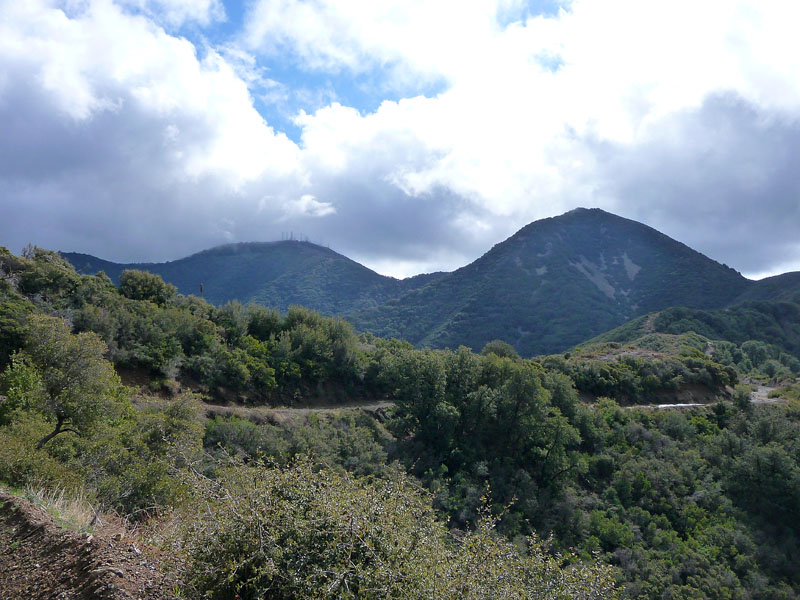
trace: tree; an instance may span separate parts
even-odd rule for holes
[[[518,360],[521,358],[512,345],[502,340],[493,340],[486,343],[480,353],[485,356],[492,354],[502,358],[509,358],[513,360]]]
[[[12,354],[23,345],[25,317],[33,310],[33,304],[24,298],[11,296],[6,300],[0,302],[0,369],[9,363]]]
[[[39,315],[31,315],[28,320],[28,328],[24,350],[16,354],[12,363],[3,376],[3,386],[11,404],[41,413],[47,420],[56,423],[53,431],[39,440],[36,447],[40,449],[49,441],[61,433],[70,432],[80,435],[87,433],[95,424],[121,406],[124,389],[112,365],[103,358],[107,346],[96,334],[89,332],[74,335],[63,319]]]
[[[126,297],[135,300],[146,300],[162,306],[175,297],[177,290],[175,286],[164,282],[161,276],[144,271],[132,270],[124,270],[120,276],[120,293]]]

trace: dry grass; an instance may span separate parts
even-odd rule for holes
[[[60,525],[81,531],[94,530],[98,529],[104,525],[104,521],[83,493],[63,488],[49,488],[41,486],[29,486],[24,490],[23,497],[34,504],[41,507],[51,514]]]
[[[181,525],[181,516],[174,511],[165,511],[155,518],[132,524],[113,512],[99,512],[89,500],[85,493],[64,488],[52,488],[42,485],[31,485],[21,489],[3,489],[46,511],[60,527],[84,533],[89,533],[121,539],[135,540],[140,546],[147,545],[154,547],[174,549]]]

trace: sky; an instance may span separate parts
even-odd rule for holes
[[[251,0],[243,3],[218,0],[0,0],[0,244],[18,253],[28,243],[56,250],[83,252],[119,262],[170,261],[223,243],[300,238],[327,246],[379,272],[398,277],[464,266],[530,222],[581,207],[597,207],[645,223],[754,279],[800,268],[800,3],[795,0]]]

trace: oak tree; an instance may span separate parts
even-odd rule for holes
[[[15,355],[12,364],[3,376],[5,390],[10,403],[40,413],[49,421],[54,423],[54,429],[38,441],[37,448],[41,448],[49,441],[61,433],[70,432],[80,435],[87,433],[99,422],[122,406],[124,389],[112,365],[103,357],[107,346],[95,333],[87,332],[74,335],[64,319],[40,315],[31,315],[28,320],[28,328],[24,350]]]

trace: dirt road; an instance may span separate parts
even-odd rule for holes
[[[391,401],[377,401],[375,402],[338,404],[334,405],[310,407],[283,407],[273,408],[260,406],[252,407],[237,405],[220,405],[205,403],[203,405],[207,417],[211,418],[217,416],[237,416],[241,418],[245,418],[257,423],[277,423],[289,425],[307,417],[312,414],[325,415],[331,415],[343,410],[360,410],[373,415],[381,421],[386,410],[394,405]]]
[[[751,402],[754,404],[769,404],[779,402],[781,398],[768,398],[770,392],[777,388],[773,387],[758,385],[755,390],[751,393]],[[710,403],[664,403],[666,404],[641,405],[631,406],[630,408],[665,409],[691,408],[707,406]]]

